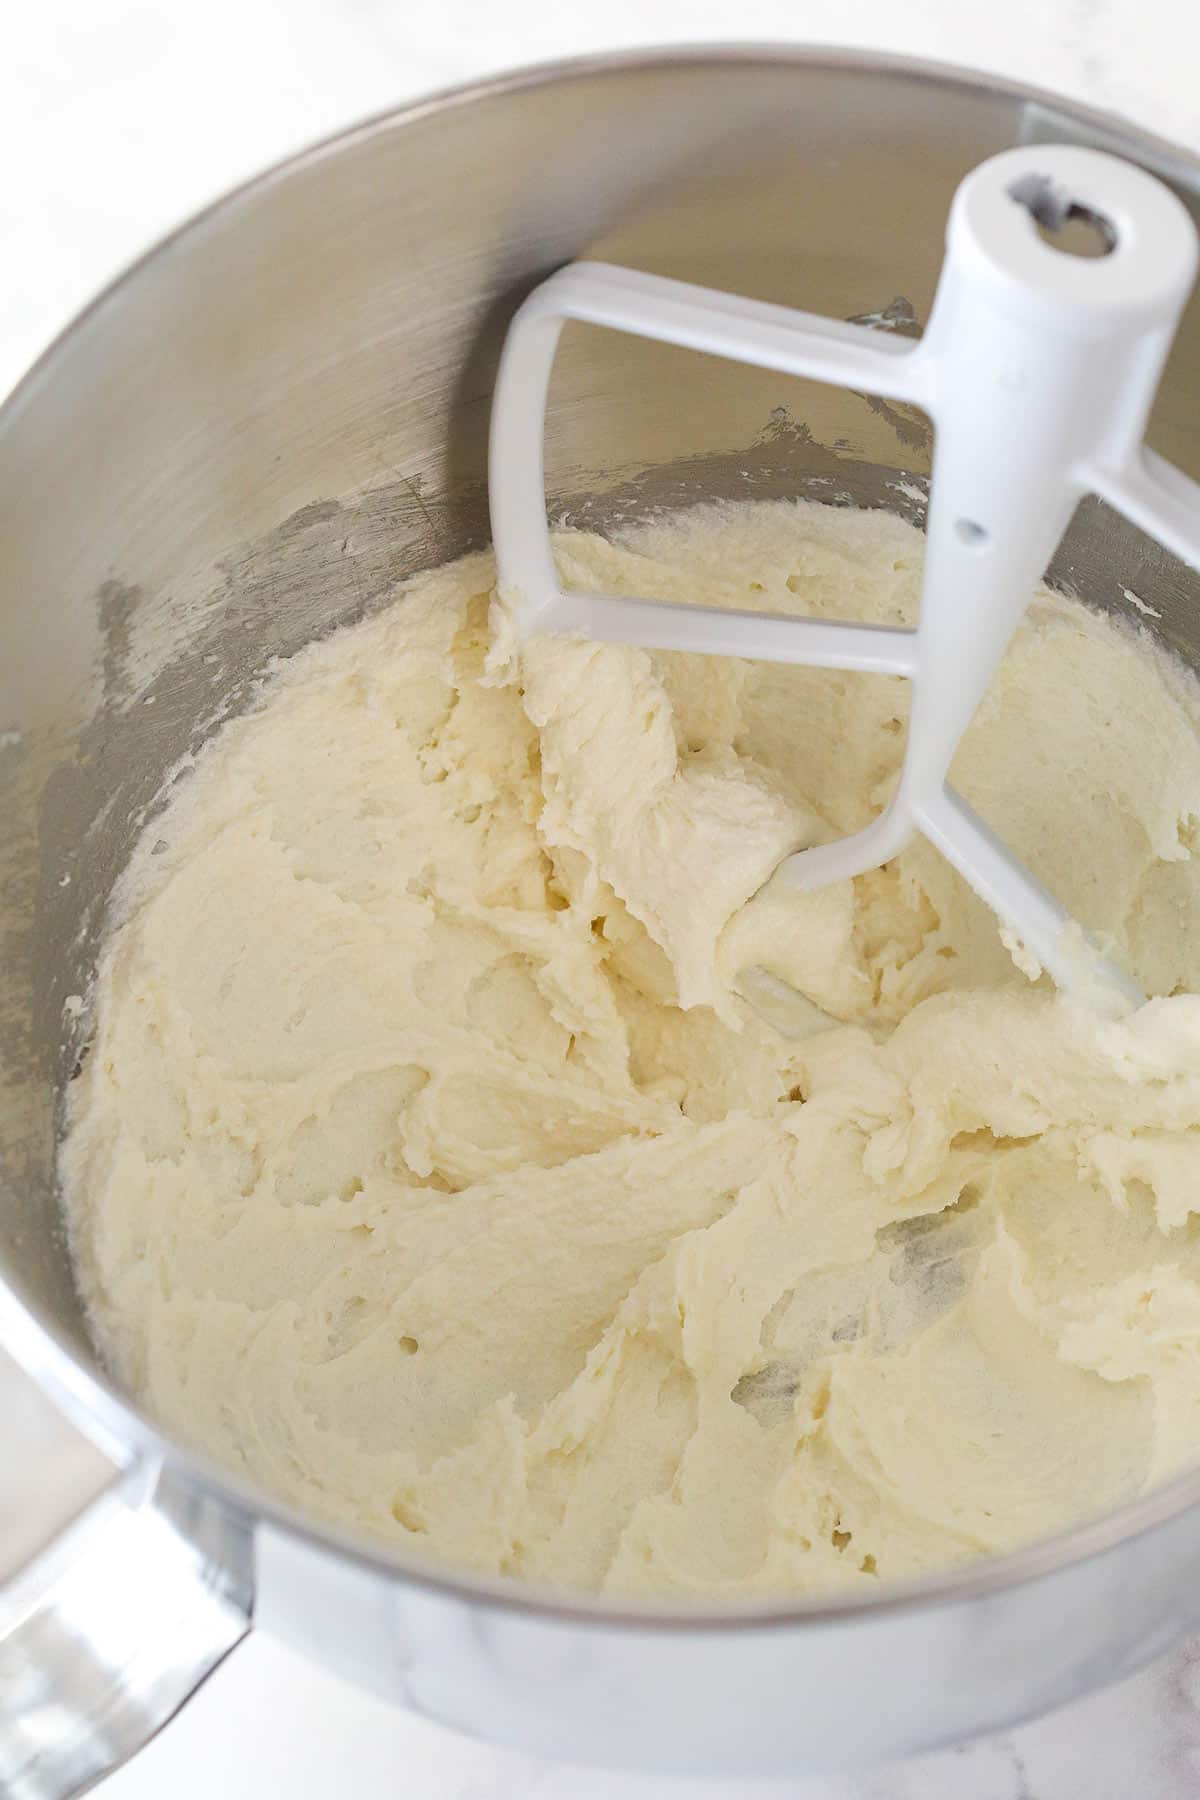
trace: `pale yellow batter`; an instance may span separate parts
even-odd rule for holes
[[[1061,999],[932,850],[919,842],[890,868],[813,896],[757,892],[790,848],[864,824],[886,797],[902,752],[907,689],[902,682],[542,640],[516,657],[486,556],[417,578],[382,616],[309,649],[278,674],[250,715],[223,728],[142,845],[99,975],[94,1047],[78,1083],[63,1164],[82,1284],[111,1364],[164,1423],[312,1513],[472,1567],[589,1587],[708,1595],[859,1588],[1015,1545],[1133,1496],[1200,1452],[1200,998],[1200,694],[1133,634],[1042,593],[958,757],[955,782],[1080,919],[1111,940],[1156,999],[1126,1022],[1101,1022]],[[784,504],[698,511],[639,531],[619,547],[573,532],[556,539],[564,576],[595,588],[892,622],[914,618],[922,539],[892,516]],[[768,968],[805,995],[770,1025],[735,992],[744,968]]]

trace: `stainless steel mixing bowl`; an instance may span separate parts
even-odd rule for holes
[[[84,995],[110,888],[171,767],[211,730],[269,659],[386,601],[399,577],[485,542],[485,434],[498,345],[515,303],[551,268],[584,254],[912,333],[928,313],[951,193],[969,167],[1012,143],[1070,140],[1112,148],[1165,176],[1195,210],[1200,164],[1165,144],[1042,95],[887,58],[740,49],[603,59],[500,78],[384,117],[288,163],[217,205],[160,246],[94,304],[32,371],[0,416],[2,1107],[0,1111],[0,1321],[6,1342],[105,1457],[103,1492],[0,1601],[0,1791],[19,1800],[74,1792],[151,1732],[254,1621],[380,1692],[466,1729],[554,1755],[665,1769],[799,1771],[894,1755],[1009,1722],[1127,1673],[1200,1623],[1200,1473],[1050,1543],[866,1601],[754,1604],[714,1615],[580,1598],[463,1577],[320,1530],[162,1434],[99,1367],[81,1318],[54,1193],[54,1119],[87,1032],[72,996]],[[869,399],[578,327],[564,341],[548,423],[549,482],[554,511],[594,524],[701,496],[807,494],[919,511],[930,436],[924,419]],[[1161,638],[1200,665],[1200,593],[1193,577],[1097,503],[1084,504],[1053,570],[1098,606],[1118,605],[1127,586],[1157,610]],[[1154,447],[1200,476],[1200,309],[1190,309],[1151,425]]]

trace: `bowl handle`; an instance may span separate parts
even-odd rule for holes
[[[126,1761],[161,1728],[249,1630],[249,1585],[228,1540],[229,1528],[198,1499],[174,1492],[159,1464],[143,1460],[117,1474],[52,1541],[0,1590],[0,1793],[8,1800],[71,1800]],[[5,1449],[15,1468],[22,1448],[9,1437]],[[87,1486],[95,1490],[97,1462],[89,1461]],[[27,1448],[37,1455],[38,1442],[32,1435]]]

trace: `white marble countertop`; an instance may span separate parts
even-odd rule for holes
[[[1200,11],[1191,0],[858,0],[853,9],[793,0],[608,0],[603,6],[535,0],[441,0],[426,6],[383,0],[6,0],[0,57],[0,393],[101,284],[163,231],[255,168],[358,117],[439,86],[520,62],[635,44],[738,39],[850,44],[983,67],[1123,113],[1200,150]],[[103,1788],[104,1800],[184,1800],[217,1792],[226,1800],[396,1795],[428,1800],[839,1800],[1192,1800],[1200,1794],[1200,1645],[1188,1647],[1122,1687],[1003,1738],[857,1778],[772,1784],[649,1780],[561,1768],[474,1744],[359,1695],[260,1636],[237,1651],[161,1738]],[[41,1482],[78,1453],[0,1356],[0,1418],[37,1426]],[[19,1488],[0,1471],[0,1565],[37,1501],[25,1475]]]

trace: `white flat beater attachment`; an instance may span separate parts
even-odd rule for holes
[[[492,526],[501,588],[516,599],[519,631],[566,633],[602,641],[907,676],[913,685],[906,755],[894,796],[879,818],[851,837],[797,852],[783,864],[784,879],[806,889],[854,876],[895,858],[916,831],[931,841],[1058,983],[1106,1011],[1124,1011],[1143,997],[948,784],[951,760],[1081,496],[1096,493],[1193,567],[1200,567],[1200,487],[1144,446],[1145,423],[1197,264],[1196,232],[1182,202],[1156,178],[1110,155],[1062,145],[1019,147],[988,160],[962,181],[949,214],[946,254],[928,327],[919,342],[598,262],[568,265],[536,289],[516,313],[504,348],[492,412],[489,477]],[[912,631],[562,591],[549,546],[542,444],[547,394],[559,333],[569,318],[914,404],[933,418],[936,432],[920,621]],[[1089,226],[1102,253],[1084,258],[1059,248],[1038,230],[1057,231],[1069,220]]]

